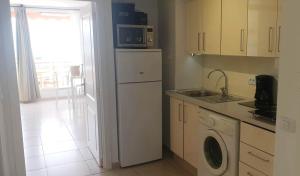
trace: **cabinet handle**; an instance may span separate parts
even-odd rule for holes
[[[250,154],[251,156],[256,158],[264,162],[270,162],[270,160],[266,159],[263,158],[251,152],[248,152],[249,156]]]
[[[280,50],[281,36],[281,26],[279,26],[278,29],[278,52],[282,51]]]
[[[269,52],[273,52],[273,47],[272,45],[273,41],[272,43],[273,36],[272,38],[273,32],[273,27],[269,27]]]
[[[187,116],[184,115],[183,118],[183,122],[184,124],[187,123]],[[186,106],[187,105],[183,105],[183,111],[185,110]],[[185,113],[186,112],[184,112],[184,113]]]
[[[200,51],[200,42],[201,36],[200,32],[198,32],[198,51]]]
[[[203,46],[203,51],[207,50],[206,49],[206,34],[207,33],[203,32],[203,37],[202,35],[203,41],[201,42],[203,42],[202,46],[203,44],[202,48]]]
[[[180,123],[182,121],[181,116],[181,110],[182,104],[179,104],[178,111],[178,119]]]
[[[240,38],[241,36],[240,43],[240,51],[243,52],[244,50],[244,36],[245,30],[243,29],[241,29],[241,34]]]

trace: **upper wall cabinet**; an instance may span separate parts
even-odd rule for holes
[[[200,9],[200,1],[198,0],[190,0],[185,3],[185,4],[186,22],[186,40],[187,40],[186,44],[186,48],[187,52],[193,55],[199,55],[201,54],[200,37],[200,22],[199,17],[200,17],[199,13]]]
[[[220,55],[221,53],[221,10],[222,0],[200,0],[200,18],[199,16],[200,24],[200,33],[201,49],[203,54]]]
[[[280,57],[281,47],[281,37],[282,21],[282,1],[284,0],[278,0],[278,8],[277,23],[277,33],[276,48],[277,46],[276,51],[276,56],[279,57]]]
[[[221,35],[221,4],[222,0],[188,0],[185,5],[186,17],[186,42],[187,52],[193,55],[193,54],[198,55],[205,54],[220,55]]]
[[[248,0],[222,0],[222,30],[221,51],[221,55],[240,56],[246,56],[247,54],[247,10]]]
[[[237,56],[271,57],[278,57],[280,53],[281,27],[281,0],[186,0],[186,28],[187,36],[186,41],[187,51],[192,54],[222,55]]]
[[[277,0],[248,0],[248,37],[247,54],[248,56],[271,57],[276,57],[277,54],[276,49],[276,44],[277,22],[277,17],[278,5]]]

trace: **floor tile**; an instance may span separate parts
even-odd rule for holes
[[[87,164],[89,169],[90,169],[90,173],[93,174],[98,174],[102,172],[103,172],[96,161],[94,160],[87,160],[86,163]]]
[[[38,135],[37,137],[24,137],[23,141],[24,143],[24,147],[26,148],[36,146],[41,146],[42,144],[41,139]]]
[[[44,144],[56,142],[67,141],[73,140],[73,138],[69,132],[68,131],[66,127],[62,127],[56,128],[54,127],[50,130],[44,130],[44,128],[41,137],[43,145]],[[56,130],[53,130],[54,129]]]
[[[23,130],[23,136],[24,138],[33,137],[40,137],[41,133],[41,131],[39,130]]]
[[[59,142],[48,144],[43,145],[44,153],[46,154],[50,154],[62,152],[74,150],[77,150],[77,147],[75,143],[73,142],[75,141],[62,141],[64,142]]]
[[[25,149],[27,176],[93,176],[91,175],[98,176],[191,176],[179,167],[171,162],[174,160],[169,159],[123,169],[105,170],[99,168],[91,153],[88,149],[85,140],[86,136],[85,131],[85,119],[78,116],[69,116],[72,112],[70,113],[67,101],[59,101],[59,105],[56,109],[55,101],[42,101],[36,103],[21,105],[22,111],[22,124],[25,128],[23,131]]]
[[[88,148],[83,148],[85,149],[80,149],[80,153],[81,153],[85,161],[86,160],[90,160],[94,159],[93,155],[91,153]]]
[[[44,153],[43,150],[42,146],[34,146],[32,147],[28,147],[24,148],[25,159],[26,158],[36,157],[43,156]]]
[[[137,166],[133,168],[139,176],[178,176],[190,176],[190,174],[185,172],[184,170],[179,167],[176,167],[172,165],[168,162],[164,160],[160,160],[162,161],[158,161],[151,163],[138,166]]]
[[[50,167],[65,164],[70,164],[68,163],[83,161],[83,159],[80,152],[78,150],[74,150],[74,151],[63,152],[54,154],[46,155],[45,154],[45,159],[47,167]]]
[[[91,175],[89,170],[87,166],[84,162],[78,162],[80,163],[75,163],[64,165],[53,167],[48,168],[48,176],[82,176]]]
[[[86,140],[75,140],[75,142],[78,148],[80,149],[87,148],[88,147],[87,142]]]
[[[27,171],[31,171],[43,169],[46,167],[44,158],[42,155],[41,157],[37,157],[27,158],[25,161],[26,165],[26,169]]]
[[[110,171],[105,172],[100,174],[102,176],[139,176],[132,168],[129,168],[125,169],[117,169]],[[155,176],[157,175],[153,175],[151,176]]]
[[[48,176],[47,171],[46,169],[41,169],[43,170],[39,170],[31,171],[27,172],[26,176]]]

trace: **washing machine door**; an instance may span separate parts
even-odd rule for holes
[[[203,150],[202,150],[204,158],[204,162],[207,168],[210,172],[212,174],[218,176],[223,175],[227,169],[228,165],[228,152],[225,143],[222,138],[216,131],[212,130],[208,130],[205,136],[205,138],[203,142]]]

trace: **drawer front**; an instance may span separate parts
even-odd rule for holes
[[[266,130],[241,122],[241,131],[240,140],[245,143],[258,149],[268,153],[272,155],[274,155],[275,151],[275,134]]]
[[[243,143],[240,143],[240,161],[247,164],[248,165],[268,175],[273,175],[273,159],[274,159],[272,155],[266,153],[256,149]]]
[[[267,175],[256,170],[246,165],[241,162],[240,161],[239,168],[239,176],[270,176],[272,175]]]

